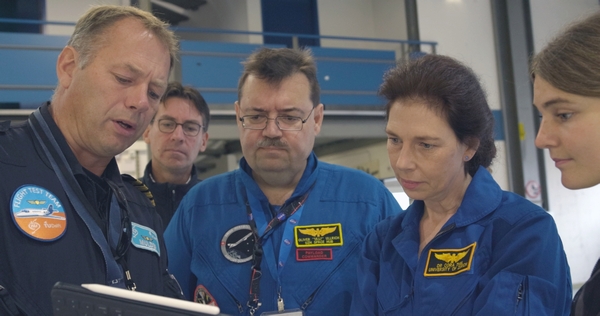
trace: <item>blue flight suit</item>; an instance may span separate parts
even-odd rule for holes
[[[366,238],[358,265],[358,287],[355,293],[350,315],[568,315],[571,298],[571,285],[570,272],[565,253],[553,219],[548,213],[536,205],[513,193],[502,191],[485,168],[480,167],[474,176],[457,211],[441,229],[434,239],[424,247],[419,258],[419,223],[424,211],[424,203],[416,200],[402,215],[382,221]]]
[[[12,127],[7,122],[0,125],[0,205],[0,315],[12,315],[18,310],[25,315],[53,315],[50,294],[53,285],[58,281],[76,284],[89,283],[122,284],[124,279],[109,279],[109,266],[98,242],[91,237],[94,232],[103,239],[107,230],[119,231],[123,224],[118,216],[104,227],[100,228],[85,210],[76,210],[73,205],[30,125],[26,122]],[[127,202],[129,220],[135,230],[146,235],[153,230],[157,235],[143,249],[134,235],[124,253],[127,264],[138,291],[173,297],[182,297],[178,284],[167,271],[167,257],[162,235],[163,230],[161,221],[147,197],[134,186],[135,178],[121,176],[114,158],[107,167],[101,179],[111,181]],[[77,179],[89,177],[76,158],[49,112],[49,104],[40,108],[41,118],[49,128],[48,138],[56,141],[68,164],[58,164],[65,170],[70,169]],[[19,226],[19,222],[28,219],[21,215],[28,210],[47,210],[51,205],[56,212],[45,216],[32,217],[29,227]],[[51,234],[53,229],[59,232],[53,237],[44,237],[40,235],[45,230]],[[94,201],[89,201],[94,207],[98,208]],[[124,239],[124,246],[129,242]],[[42,194],[33,195],[35,191]],[[105,240],[103,244],[111,244]]]
[[[363,172],[318,161],[314,153],[309,156],[305,172],[289,200],[293,200],[309,191],[308,197],[299,210],[274,229],[263,242],[262,277],[260,281],[260,300],[262,304],[257,313],[277,310],[277,301],[279,292],[287,309],[302,308],[306,315],[348,315],[352,298],[351,294],[356,282],[356,262],[363,239],[376,223],[401,211],[400,206],[389,191],[379,180]],[[200,286],[220,308],[223,313],[234,315],[248,314],[247,303],[249,299],[251,261],[237,262],[239,258],[224,252],[223,247],[234,246],[248,239],[239,237],[237,242],[227,239],[228,234],[238,232],[236,227],[248,224],[247,201],[258,227],[264,227],[273,215],[268,200],[251,176],[251,169],[243,157],[240,163],[240,169],[206,179],[190,190],[181,203],[165,232],[165,238],[169,255],[169,268],[180,282],[186,298],[194,300],[195,292]],[[324,244],[317,244],[319,239],[324,240],[320,233],[334,235]],[[301,232],[312,233],[314,237],[300,238]]]

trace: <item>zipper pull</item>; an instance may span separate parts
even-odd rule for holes
[[[284,302],[282,297],[281,296],[281,287],[279,287],[278,292],[278,297],[277,302],[278,312],[280,312],[284,311]]]

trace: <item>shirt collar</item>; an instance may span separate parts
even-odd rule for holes
[[[475,222],[486,216],[499,207],[502,197],[502,191],[489,172],[484,167],[479,167],[467,189],[460,205],[457,211],[448,221],[444,226],[454,223],[458,227],[466,226]],[[418,226],[423,214],[424,206],[424,202],[416,199],[409,207],[402,225],[403,227],[412,226]]]

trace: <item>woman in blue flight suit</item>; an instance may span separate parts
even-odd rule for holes
[[[552,217],[538,206],[513,193],[502,191],[487,170],[496,154],[493,136],[493,117],[478,79],[470,69],[449,57],[429,55],[392,69],[386,76],[380,92],[388,101],[386,108],[389,159],[396,176],[406,193],[414,202],[403,214],[380,222],[366,238],[358,265],[358,285],[353,298],[351,312],[356,315],[568,315],[571,295],[570,273],[563,247]]]

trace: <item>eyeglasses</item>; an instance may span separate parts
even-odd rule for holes
[[[186,136],[197,136],[202,128],[202,125],[192,122],[177,123],[177,122],[171,119],[159,119],[158,122],[158,127],[161,132],[166,133],[170,133],[174,132],[177,126],[181,125],[183,132]]]
[[[245,129],[258,130],[262,130],[266,128],[269,120],[274,120],[277,126],[280,130],[287,131],[298,131],[302,130],[303,126],[307,121],[314,109],[313,107],[306,118],[305,120],[300,117],[294,116],[278,116],[275,118],[270,118],[265,115],[248,115],[240,117],[239,119],[242,123],[242,125]]]

